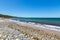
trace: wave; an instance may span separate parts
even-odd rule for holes
[[[28,25],[29,26],[34,26],[32,27],[36,26],[34,27],[39,27],[51,30],[60,31],[60,26],[51,25],[38,23],[30,22],[25,22],[13,20],[8,19],[10,20],[8,21],[12,21],[15,22],[19,24],[22,24],[26,26]]]

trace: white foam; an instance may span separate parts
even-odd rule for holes
[[[56,26],[44,24],[43,25],[41,24],[37,24],[30,22],[27,23],[27,22],[16,21],[14,20],[8,20],[10,21],[17,22],[15,23],[21,24],[27,26],[34,26],[32,27],[36,26],[34,27],[39,27],[51,30],[60,31],[60,26]]]

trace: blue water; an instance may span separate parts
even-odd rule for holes
[[[60,26],[60,18],[13,18],[13,20],[16,20],[26,22],[31,22],[43,24],[55,25]]]

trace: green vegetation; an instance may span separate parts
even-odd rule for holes
[[[17,18],[19,17],[7,15],[1,14],[0,13],[0,17],[7,18]]]

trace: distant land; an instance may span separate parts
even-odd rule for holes
[[[19,18],[16,16],[12,16],[8,15],[0,14],[0,17],[5,18]]]

